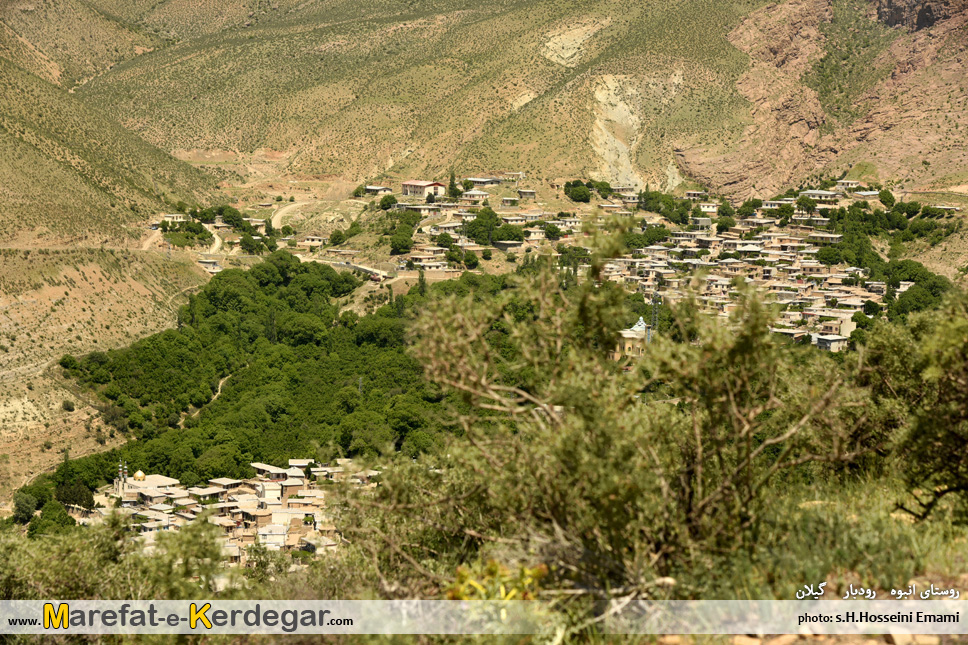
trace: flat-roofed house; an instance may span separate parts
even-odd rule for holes
[[[849,339],[843,336],[837,335],[825,335],[821,334],[816,336],[816,344],[818,349],[835,353],[846,350],[848,345]]]
[[[445,193],[446,187],[443,183],[430,181],[425,181],[411,180],[402,182],[401,187],[401,193],[405,196],[414,196],[426,199],[428,195],[440,196]]]
[[[487,200],[491,195],[485,191],[475,190],[470,190],[464,192],[459,199],[460,202],[467,204],[467,203],[474,204]]]
[[[365,189],[365,194],[375,196],[381,196],[391,194],[392,190],[388,187],[371,185],[366,185],[364,191]]]
[[[501,184],[502,180],[498,178],[488,177],[470,177],[466,180],[471,182],[476,188],[492,186],[497,186]]]
[[[272,481],[280,481],[287,478],[286,469],[259,462],[254,462],[249,465],[256,470],[258,476],[259,476]]]

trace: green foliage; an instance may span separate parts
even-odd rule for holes
[[[564,192],[566,196],[573,201],[581,203],[588,203],[591,199],[591,191],[584,183],[579,180],[567,182],[564,187]]]
[[[895,198],[893,194],[890,190],[885,188],[880,191],[878,197],[879,201],[888,209],[892,208],[896,202]]]
[[[716,222],[716,228],[717,232],[722,233],[728,230],[728,229],[736,226],[736,221],[733,217],[725,216],[721,215]]]
[[[815,214],[818,203],[817,201],[807,196],[801,196],[797,198],[796,203],[797,207],[803,212],[810,214]]]
[[[373,314],[362,317],[339,313],[331,300],[348,295],[361,281],[319,263],[302,263],[281,250],[248,271],[226,270],[219,274],[179,312],[179,328],[150,337],[122,350],[91,354],[80,360],[76,378],[105,398],[105,421],[132,430],[140,439],[108,453],[71,460],[61,465],[49,486],[56,487],[58,499],[81,493],[78,482],[91,489],[111,479],[120,458],[133,468],[170,475],[189,485],[220,476],[247,477],[249,461],[284,462],[294,454],[374,454],[406,444],[411,451],[436,444],[436,436],[448,430],[433,411],[441,402],[441,396],[423,380],[421,367],[405,353],[404,320],[426,301],[445,293],[495,293],[504,288],[504,279],[466,274],[460,281],[416,286],[412,294],[399,296]],[[170,428],[169,417],[200,407],[204,410],[183,427]],[[211,400],[220,380],[223,388],[217,401]],[[408,442],[410,433],[424,433]]]
[[[670,237],[671,233],[668,228],[661,226],[657,227],[653,226],[645,229],[643,233],[636,233],[628,232],[623,236],[626,247],[630,249],[639,249],[654,245],[666,240]]]
[[[828,115],[841,122],[849,122],[864,112],[865,105],[858,100],[890,74],[894,65],[890,58],[882,59],[881,55],[898,36],[899,32],[879,22],[872,16],[865,5],[858,4],[855,0],[835,0],[832,4],[832,21],[821,24],[821,31],[824,37],[824,54],[804,77],[805,83],[818,92],[821,105]]]
[[[501,226],[501,221],[495,212],[490,207],[483,207],[477,214],[475,219],[465,225],[465,231],[468,238],[481,245],[490,245],[494,239],[493,235],[495,230]]]
[[[832,245],[828,247],[823,247],[817,252],[816,259],[823,264],[828,265],[833,265],[840,264],[843,260],[842,254],[840,250]]]
[[[13,512],[12,517],[13,521],[19,524],[25,524],[29,522],[34,515],[38,504],[38,500],[27,492],[19,490],[14,494],[13,501]]]
[[[453,168],[450,172],[447,195],[451,200],[456,200],[462,195],[463,191],[458,185],[456,181],[456,176]]]
[[[27,530],[28,537],[35,538],[44,535],[53,535],[67,531],[76,525],[76,521],[69,516],[64,506],[56,501],[51,500],[44,505],[40,514],[32,517],[29,522]]]
[[[394,205],[398,202],[395,196],[391,194],[389,194],[382,197],[379,203],[379,208],[385,211],[390,209]]]
[[[185,221],[170,225],[166,222],[162,222],[161,230],[165,232],[165,238],[174,245],[180,247],[206,245],[210,245],[214,238],[213,234],[200,223],[192,221]]]
[[[968,480],[964,447],[968,438],[968,397],[964,385],[968,374],[968,297],[962,292],[947,297],[939,310],[910,317],[905,325],[878,325],[868,341],[868,348],[875,371],[871,380],[883,390],[889,389],[895,404],[907,403],[913,419],[898,450],[903,457],[903,474],[910,495],[904,507],[922,519],[937,510],[942,502],[953,498],[958,519],[968,519]]]
[[[525,236],[523,228],[519,226],[508,224],[503,224],[495,229],[491,235],[491,240],[496,242],[499,241],[523,241]]]
[[[557,225],[548,223],[544,227],[545,237],[550,241],[556,241],[560,239],[564,234],[562,230]]]
[[[396,254],[403,254],[409,252],[414,243],[413,239],[411,235],[401,231],[394,234],[390,239],[391,253]]]
[[[346,241],[346,237],[345,233],[341,230],[337,229],[332,232],[329,237],[329,244],[336,246],[342,245]]]

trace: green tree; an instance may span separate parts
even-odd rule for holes
[[[463,262],[466,267],[467,268],[472,270],[477,268],[479,265],[479,260],[476,254],[471,251],[467,251],[464,255]]]
[[[353,197],[359,198],[364,196],[366,193],[365,185],[361,184],[354,189],[353,193]]]
[[[379,203],[379,208],[385,211],[390,209],[394,205],[398,202],[394,195],[384,195],[381,199]]]
[[[736,221],[734,218],[727,216],[720,216],[716,222],[716,226],[717,232],[722,233],[728,230],[728,229],[736,226]]]
[[[548,240],[552,241],[556,241],[563,237],[563,232],[560,227],[554,224],[549,223],[544,227],[545,236]]]
[[[260,255],[264,247],[260,241],[256,240],[246,232],[240,239],[239,245],[243,252],[252,255]]]
[[[590,190],[584,186],[578,186],[571,189],[567,194],[570,199],[575,202],[587,203],[590,202],[591,196]]]
[[[817,201],[805,195],[799,197],[796,201],[797,206],[803,213],[812,214],[816,211]]]
[[[450,172],[448,188],[448,195],[451,200],[456,200],[462,195],[463,191],[458,185],[456,181],[456,176],[453,168]]]
[[[895,198],[893,194],[890,190],[885,188],[880,191],[878,195],[878,199],[885,207],[889,209],[894,206],[896,202]]]
[[[402,232],[399,232],[390,237],[391,254],[401,254],[409,252],[413,245],[413,240],[410,235]]]
[[[34,515],[37,507],[37,499],[25,491],[19,490],[14,494],[13,501],[13,512],[12,517],[15,522],[21,524],[25,524],[29,522]]]
[[[69,515],[63,505],[56,501],[52,500],[47,502],[41,510],[40,514],[31,518],[29,523],[27,533],[29,538],[37,538],[43,535],[50,535],[62,533],[76,525],[76,521]]]
[[[835,246],[828,246],[819,249],[816,256],[818,261],[826,265],[834,265],[842,263],[843,259],[840,249]]]
[[[330,234],[329,239],[329,243],[334,246],[338,246],[343,244],[346,240],[346,235],[341,229],[336,229]]]

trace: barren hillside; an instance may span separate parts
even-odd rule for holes
[[[100,449],[113,440],[112,434],[101,426],[87,400],[57,376],[56,361],[66,353],[79,354],[121,346],[174,324],[174,310],[183,303],[187,293],[205,282],[207,275],[185,258],[170,258],[150,252],[85,250],[67,251],[29,251],[3,250],[0,254],[0,387],[0,498],[33,474],[57,464],[66,448],[75,456]],[[75,409],[66,411],[64,401],[70,401]]]

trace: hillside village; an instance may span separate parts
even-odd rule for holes
[[[261,545],[268,551],[289,552],[304,551],[304,557],[337,547],[342,536],[327,505],[327,498],[334,486],[342,483],[367,489],[376,486],[379,470],[357,469],[351,459],[339,459],[330,466],[317,465],[312,459],[290,459],[285,467],[256,462],[250,465],[257,475],[247,479],[214,478],[203,485],[185,488],[176,478],[138,471],[130,475],[126,464],[119,463],[117,476],[112,484],[99,491],[97,508],[91,510],[69,505],[68,510],[79,524],[89,525],[101,522],[114,512],[130,517],[134,538],[142,542],[149,553],[154,547],[158,534],[179,531],[196,521],[205,521],[219,527],[222,552],[226,564],[246,566],[250,546]]]
[[[642,296],[645,302],[673,304],[688,290],[696,294],[706,311],[725,320],[736,306],[737,279],[752,284],[783,308],[773,332],[800,343],[809,343],[825,351],[838,352],[846,349],[857,326],[856,312],[871,317],[883,312],[889,284],[870,278],[868,269],[822,259],[822,249],[841,243],[843,236],[832,231],[827,211],[855,204],[879,206],[879,193],[856,180],[840,179],[823,189],[794,190],[779,198],[743,202],[747,209],[700,189],[682,190],[675,200],[688,212],[688,221],[677,224],[649,210],[639,187],[606,185],[606,191],[588,191],[587,203],[568,198],[569,181],[532,182],[520,171],[463,179],[457,190],[441,181],[403,180],[398,186],[368,183],[357,188],[356,196],[371,200],[360,219],[385,210],[390,219],[409,216],[416,222],[404,252],[385,258],[355,247],[355,239],[332,239],[322,230],[294,231],[278,240],[302,259],[345,265],[369,274],[374,281],[416,277],[420,272],[432,280],[451,279],[466,270],[497,272],[513,271],[518,260],[530,256],[557,259],[564,248],[588,249],[593,231],[618,222],[656,242],[636,248],[606,264],[604,278]],[[649,338],[654,321],[645,322],[623,331],[623,343],[615,358],[638,355]],[[498,218],[489,244],[474,240],[467,229],[486,208]],[[960,210],[958,206],[927,207],[947,218]],[[265,232],[268,219],[244,218],[260,234]],[[216,259],[204,258],[199,261],[212,273],[222,270]],[[891,297],[901,296],[914,282],[903,281],[891,290]],[[217,237],[232,229],[218,219],[210,228]],[[588,264],[575,266],[579,278],[588,274]],[[187,216],[165,215],[179,222]],[[273,205],[271,201],[256,205],[259,209]]]

